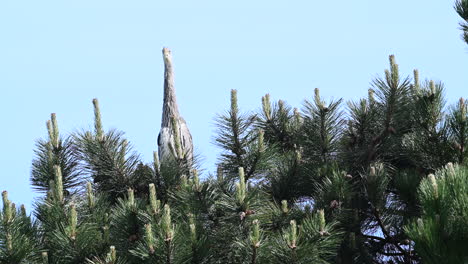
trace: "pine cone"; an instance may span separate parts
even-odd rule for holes
[[[255,214],[255,211],[253,210],[248,210],[245,212],[246,216],[253,214]]]

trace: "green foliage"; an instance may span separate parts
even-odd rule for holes
[[[462,36],[466,43],[468,44],[468,1],[466,0],[456,0],[455,5],[455,9],[459,15],[464,21],[460,22],[460,28],[462,31]]]
[[[51,120],[47,120],[47,127],[49,136],[48,140],[38,140],[36,143],[35,157],[32,163],[31,180],[34,189],[38,191],[45,192],[49,191],[49,186],[55,179],[55,170],[54,166],[58,166],[61,168],[64,192],[69,193],[82,184],[82,176],[79,167],[79,160],[74,154],[74,147],[73,140],[69,137],[62,139],[59,134],[57,121],[55,114],[51,114]]]
[[[114,200],[124,195],[128,187],[135,187],[140,184],[148,178],[147,174],[142,173],[142,166],[139,156],[133,152],[131,146],[125,138],[123,138],[123,133],[115,130],[111,130],[107,133],[103,130],[99,107],[97,99],[93,100],[95,119],[95,129],[94,133],[89,131],[78,133],[74,136],[76,151],[75,155],[81,160],[84,171],[91,175],[93,181],[96,185],[97,190],[109,194],[110,198]]]
[[[340,149],[339,144],[339,140],[341,136],[344,119],[339,107],[342,100],[332,101],[327,105],[322,99],[319,94],[319,89],[316,87],[314,101],[312,102],[306,100],[304,104],[304,118],[303,135],[304,157],[306,161],[315,165],[324,165],[334,160]]]
[[[458,160],[457,159],[458,163],[462,164],[466,162],[468,154],[468,147],[467,149],[468,141],[468,102],[461,97],[458,104],[452,107],[448,120],[450,127],[451,133],[451,137]]]
[[[76,135],[75,140],[77,144],[79,158],[84,162],[83,165],[84,170],[90,174],[96,184],[97,190],[106,192],[115,199],[122,196],[125,192],[128,186],[133,186],[135,180],[132,176],[140,162],[138,156],[129,153],[131,149],[126,140],[122,138],[123,134],[116,131],[111,131],[102,135],[101,139],[97,139],[97,137],[88,132]]]
[[[88,262],[86,263],[93,264],[123,264],[127,263],[124,259],[120,258],[117,257],[117,253],[115,247],[113,246],[111,246],[109,252],[107,253],[105,258],[102,258],[96,257],[92,260],[88,260]]]
[[[15,205],[8,198],[8,194],[5,190],[2,194],[3,204],[3,209],[0,215],[0,263],[11,264],[15,263],[22,264],[33,262],[38,260],[36,253],[39,249],[38,244],[39,234],[37,225],[33,222],[29,216],[27,216],[23,205],[20,210],[16,210]]]
[[[418,71],[414,71],[414,78],[402,77],[394,57],[390,55],[390,66],[383,77],[377,77],[371,83],[367,98],[342,104],[342,100],[324,100],[316,88],[314,99],[305,100],[301,112],[281,100],[273,104],[268,94],[263,97],[260,113],[240,111],[236,91],[232,90],[230,110],[216,118],[218,129],[214,144],[221,148],[216,175],[202,176],[195,162],[188,162],[179,145],[173,145],[173,157],[160,161],[155,151],[152,164],[144,164],[122,132],[104,129],[98,101],[94,99],[94,131],[82,131],[63,138],[59,134],[55,114],[47,124],[49,139],[38,141],[31,173],[33,188],[45,195],[36,201],[32,219],[23,208],[17,210],[4,191],[2,212],[0,216],[0,263],[131,264],[136,263],[193,264],[216,263],[222,264],[305,263],[462,263],[467,258],[463,246],[468,236],[467,179],[468,105],[463,98],[455,105],[446,108],[443,83],[430,81],[420,83]]]
[[[466,250],[466,239],[468,236],[468,230],[467,226],[468,218],[468,168],[455,165],[449,163],[446,167],[437,171],[435,175],[431,174],[421,182],[418,192],[418,196],[422,209],[422,215],[416,220],[408,224],[405,229],[409,236],[414,242],[414,247],[425,263],[465,263],[468,259],[468,254]]]
[[[299,152],[287,152],[275,161],[275,166],[268,170],[267,176],[265,178],[265,182],[264,187],[266,192],[270,193],[273,199],[278,202],[284,200],[286,200],[291,203],[308,191],[310,183],[309,179],[303,177],[305,170]]]
[[[325,177],[320,181],[315,183],[315,192],[313,196],[314,200],[316,206],[320,208],[324,208],[327,213],[336,215],[336,217],[343,217],[348,214],[347,210],[351,205],[351,200],[355,194],[352,181],[353,177],[345,172],[344,171],[340,171],[335,167],[330,174]]]
[[[268,94],[262,97],[262,112],[257,116],[256,125],[258,127],[264,131],[265,141],[269,143],[275,143],[280,151],[284,153],[297,150],[299,142],[302,125],[302,118],[297,108],[291,109],[284,101],[280,100],[273,105],[270,101],[270,95]]]
[[[295,220],[291,220],[289,227],[283,229],[282,233],[271,241],[272,246],[272,259],[268,263],[330,263],[334,256],[341,239],[341,233],[335,230],[335,223],[325,223],[323,212],[319,210],[317,213],[304,219],[299,228]]]
[[[231,108],[225,115],[219,115],[216,119],[218,127],[218,134],[214,141],[216,145],[222,148],[223,152],[219,161],[224,171],[228,172],[230,177],[233,178],[239,167],[243,167],[245,170],[246,181],[263,172],[270,164],[268,161],[272,154],[269,150],[265,148],[264,135],[264,130],[253,129],[256,116],[251,116],[241,113],[238,107],[237,96],[237,90],[231,90]]]
[[[390,161],[400,158],[398,148],[401,143],[401,136],[407,131],[410,126],[411,103],[410,92],[410,77],[400,78],[399,67],[396,63],[394,56],[392,54],[389,58],[390,64],[390,69],[385,70],[385,78],[376,78],[372,83],[372,88],[375,92],[376,99],[375,101],[377,125],[378,129],[376,134],[372,137],[370,145],[365,153],[369,165],[373,160],[382,159]]]
[[[403,144],[406,148],[407,156],[414,162],[416,166],[428,171],[432,171],[444,165],[453,159],[453,151],[449,137],[449,127],[444,118],[444,108],[445,104],[443,96],[444,87],[442,83],[437,83],[430,81],[425,83],[422,87],[416,82],[413,87],[413,101],[414,105],[413,118],[413,131],[405,135],[403,139]]]

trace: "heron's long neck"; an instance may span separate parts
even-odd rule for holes
[[[177,106],[174,84],[174,80],[172,62],[170,58],[167,58],[163,60],[165,64],[164,83],[164,99],[163,103],[162,122],[162,127],[166,127],[170,126],[171,122],[171,117],[179,118],[178,104]]]

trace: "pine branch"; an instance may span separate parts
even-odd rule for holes
[[[466,43],[468,44],[468,1],[466,0],[456,0],[454,8],[459,15],[464,21],[460,22],[460,27],[462,31],[463,31],[462,36]]]

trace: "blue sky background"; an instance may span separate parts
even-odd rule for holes
[[[0,0],[0,190],[8,190],[12,201],[30,206],[36,194],[30,189],[29,178],[35,140],[46,135],[45,122],[53,111],[57,113],[61,134],[66,134],[92,125],[92,98],[99,98],[105,127],[122,129],[146,162],[150,162],[160,125],[162,104],[163,66],[161,50],[164,45],[172,49],[175,67],[176,89],[181,113],[189,124],[197,151],[206,159],[202,166],[209,172],[214,169],[218,149],[213,146],[214,116],[229,107],[229,89],[237,89],[241,107],[245,110],[259,110],[262,95],[269,92],[274,100],[283,99],[294,106],[300,106],[304,98],[311,97],[316,86],[326,98],[342,97],[346,100],[354,100],[366,95],[370,81],[388,66],[388,54],[395,54],[403,74],[411,74],[414,68],[420,69],[421,77],[444,81],[446,88],[447,101],[452,104],[461,96],[468,97],[468,46],[462,42],[458,28],[459,19],[452,7],[453,1],[402,0],[384,1],[243,1],[90,1],[45,1]]]

